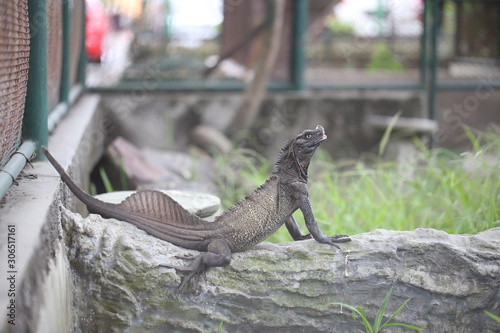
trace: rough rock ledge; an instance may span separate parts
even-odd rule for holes
[[[245,252],[234,254],[231,266],[209,270],[206,281],[200,280],[201,292],[196,296],[190,283],[181,295],[174,292],[183,276],[172,269],[157,266],[161,263],[187,264],[174,256],[194,256],[198,252],[181,248],[155,238],[127,223],[92,215],[86,218],[62,208],[66,244],[76,289],[75,306],[76,330],[84,332],[216,332],[221,321],[226,332],[358,332],[362,327],[361,323],[352,319],[350,311],[336,306],[327,306],[331,302],[340,302],[363,307],[372,321],[381,302],[390,288],[395,287],[386,312],[390,316],[405,299],[412,298],[406,308],[396,317],[396,321],[425,328],[427,332],[445,333],[500,332],[500,325],[484,314],[484,310],[500,314],[500,227],[474,235],[451,235],[434,229],[419,229],[404,232],[379,230],[353,236],[351,243],[341,244],[342,252],[311,240],[279,244],[263,243]],[[387,332],[404,332],[392,326]]]

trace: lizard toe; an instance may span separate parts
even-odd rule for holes
[[[336,234],[331,236],[329,236],[333,239],[348,238],[349,238],[349,236],[344,234]]]

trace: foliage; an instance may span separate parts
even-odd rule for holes
[[[349,23],[345,22],[343,22],[332,16],[328,16],[325,20],[324,24],[330,34],[334,36],[354,36],[355,34],[355,29],[353,25]]]
[[[402,111],[398,111],[394,117],[391,120],[383,136],[379,145],[379,156],[382,156],[384,153],[390,138],[390,136],[395,125],[396,125],[397,121],[401,115]]]
[[[309,174],[309,195],[320,229],[327,234],[357,234],[379,228],[394,230],[411,230],[417,228],[434,228],[457,234],[474,234],[500,225],[500,139],[497,133],[490,132],[475,134],[466,129],[474,148],[472,152],[460,154],[444,149],[429,150],[420,141],[414,141],[419,149],[405,162],[387,162],[376,156],[371,159],[334,161],[325,151],[318,149],[311,164]],[[218,187],[225,206],[230,206],[263,183],[268,177],[271,163],[254,153],[245,151],[233,153],[230,157],[219,158]],[[268,240],[274,242],[292,241],[284,226]],[[293,216],[303,225],[302,213],[298,210]]]
[[[216,158],[218,172],[214,180],[217,187],[221,195],[222,205],[226,208],[231,206],[244,197],[256,188],[265,182],[269,175],[270,162],[253,150],[245,149],[239,149],[227,155],[221,155]]]
[[[129,190],[129,182],[127,173],[125,167],[124,161],[120,159],[118,167],[118,173],[117,177],[110,177],[104,166],[100,165],[96,166],[98,173],[98,177],[104,188],[105,193],[113,192],[118,191]],[[92,183],[90,185],[90,194],[94,195],[98,194],[96,184]],[[113,176],[113,174],[110,175]]]
[[[100,166],[99,170],[99,174],[103,182],[105,189],[107,193],[112,192],[116,191],[115,190],[104,168]]]
[[[345,303],[337,302],[330,303],[330,305],[338,305],[342,307],[346,307],[352,311],[352,316],[354,320],[357,320],[357,316],[359,316],[366,330],[366,333],[377,333],[382,331],[385,327],[394,326],[401,326],[409,329],[416,330],[422,330],[424,329],[415,326],[399,323],[390,323],[394,318],[406,305],[411,299],[407,299],[389,318],[389,319],[382,324],[382,321],[386,308],[388,302],[392,293],[393,289],[391,288],[384,299],[378,311],[373,324],[369,322],[365,312],[362,307],[354,307]]]
[[[376,45],[374,52],[367,66],[367,69],[373,71],[385,70],[394,71],[400,71],[404,70],[403,64],[397,60],[392,51],[387,43],[381,42]]]
[[[493,313],[486,311],[484,311],[488,316],[497,322],[500,323],[500,316],[494,315]]]

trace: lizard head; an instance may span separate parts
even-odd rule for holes
[[[325,133],[324,129],[320,124],[313,130],[306,130],[297,136],[294,143],[295,148],[294,149],[298,159],[301,160],[310,160],[314,153],[316,149],[327,137]]]
[[[280,157],[275,165],[279,168],[277,169],[288,170],[285,172],[289,173],[291,169],[296,169],[299,173],[298,177],[307,179],[307,170],[311,159],[317,147],[327,138],[324,129],[320,124],[313,130],[305,130],[294,139],[287,142],[281,153]]]

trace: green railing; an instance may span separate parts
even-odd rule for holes
[[[51,110],[49,110],[47,95],[48,75],[47,71],[48,55],[53,50],[48,50],[47,43],[48,26],[45,0],[28,0],[28,13],[30,24],[30,46],[29,67],[27,89],[23,122],[22,143],[1,170],[0,175],[0,199],[4,196],[28,161],[34,157],[42,160],[44,156],[40,150],[41,145],[47,145],[49,133],[54,129],[57,123],[69,110],[70,106],[84,89],[85,69],[84,26],[82,36],[71,36],[81,40],[80,64],[77,83],[71,86],[70,79],[70,58],[71,54],[70,45],[71,30],[70,25],[70,6],[78,1],[62,0],[61,4],[62,34],[62,62],[61,81],[59,95],[59,103]],[[84,7],[84,0],[79,3]],[[82,22],[86,22],[83,16]]]

